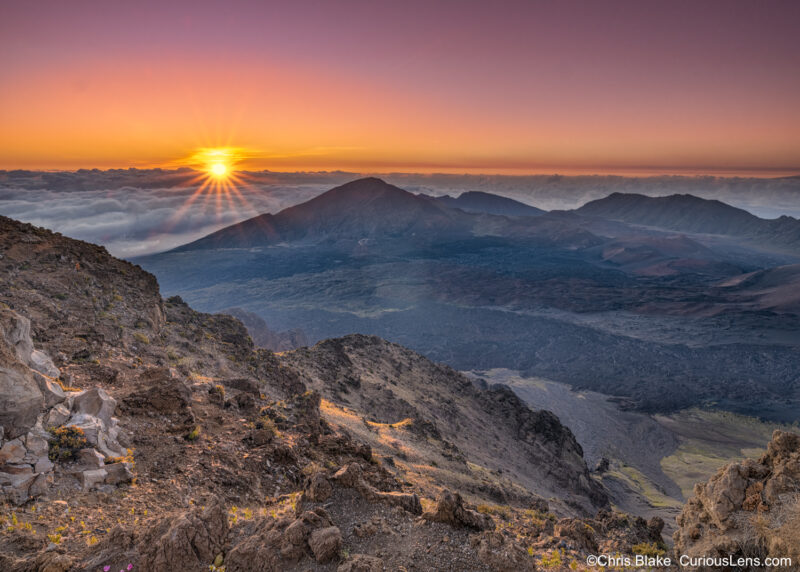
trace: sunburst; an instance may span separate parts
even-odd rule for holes
[[[197,187],[170,219],[170,224],[176,224],[194,203],[201,199],[208,206],[215,209],[217,218],[221,220],[223,213],[233,210],[252,216],[259,214],[240,189],[249,186],[246,180],[246,173],[237,170],[236,166],[247,157],[246,153],[240,148],[223,147],[219,148],[201,148],[182,163],[198,171],[198,175],[189,182],[190,186]]]

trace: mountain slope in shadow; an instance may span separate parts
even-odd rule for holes
[[[746,239],[754,242],[787,248],[791,247],[800,251],[800,221],[787,215],[773,220],[760,218],[746,211],[715,200],[708,200],[685,194],[656,197],[634,194],[614,193],[605,198],[590,202],[574,211],[581,215],[599,217],[640,225],[698,234],[718,234]]]

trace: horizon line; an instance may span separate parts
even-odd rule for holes
[[[349,174],[356,176],[373,176],[377,175],[392,176],[410,175],[427,176],[474,176],[517,177],[560,176],[567,177],[604,177],[643,178],[673,177],[696,178],[704,177],[725,178],[741,178],[778,179],[800,177],[800,168],[724,168],[720,167],[690,168],[636,167],[624,168],[574,168],[550,170],[546,168],[526,170],[522,169],[488,170],[456,168],[440,170],[378,170],[314,169],[280,170],[243,168],[234,170],[237,172],[256,175],[261,174],[290,175],[314,174],[319,175]],[[136,166],[118,167],[103,167],[51,168],[1,167],[0,173],[24,172],[37,173],[66,173],[77,174],[81,172],[148,171],[159,171],[167,173],[190,172],[200,172],[204,170],[186,166]]]

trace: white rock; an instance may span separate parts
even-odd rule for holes
[[[74,426],[83,430],[88,443],[92,445],[105,456],[123,456],[126,452],[116,440],[116,436],[118,435],[117,420],[112,418],[107,426],[98,418],[88,414],[82,413],[78,413],[73,415],[65,426]]]
[[[34,473],[45,473],[49,472],[53,469],[54,465],[47,457],[43,457],[38,460],[34,466]]]
[[[7,437],[16,437],[28,431],[35,423],[38,415],[44,405],[44,398],[29,370],[19,363],[13,363],[8,367],[0,367],[0,423],[3,427]]]
[[[59,427],[68,421],[70,414],[69,409],[63,404],[58,404],[49,411],[46,420],[46,425],[49,427]]]
[[[104,455],[103,455],[93,448],[83,448],[78,453],[78,462],[80,466],[89,469],[102,468],[104,465]]]
[[[31,484],[29,488],[28,493],[30,497],[36,497],[46,493],[48,486],[48,476],[44,474],[38,474],[34,480]]]
[[[126,452],[122,446],[114,439],[110,436],[104,433],[100,433],[96,447],[101,453],[107,457],[111,457],[124,456]]]
[[[0,472],[0,487],[2,491],[11,502],[18,505],[22,504],[28,500],[29,496],[29,489],[31,484],[37,478],[33,473],[11,474],[4,472]]]
[[[61,376],[59,369],[54,364],[50,357],[40,350],[33,350],[30,355],[28,363],[29,367],[43,374],[52,378],[57,378]]]
[[[107,475],[107,471],[104,469],[95,469],[91,470],[80,471],[77,475],[82,486],[84,491],[89,490],[103,483]]]
[[[96,445],[98,441],[98,436],[103,429],[102,422],[97,418],[91,415],[83,414],[74,414],[65,425],[68,427],[77,427],[83,430],[85,436],[88,442],[92,445]]]
[[[44,398],[45,407],[49,408],[64,401],[66,396],[60,385],[56,383],[50,378],[35,371],[33,375]]]
[[[75,413],[93,416],[101,420],[107,426],[111,426],[111,419],[116,407],[116,401],[106,391],[101,388],[94,388],[81,393],[73,398],[72,408]]]
[[[30,334],[30,321],[26,318],[9,309],[3,309],[0,313],[0,334],[4,339],[6,343],[12,347],[18,360],[28,366],[33,349],[33,345]]]
[[[33,455],[36,457],[46,457],[49,450],[49,444],[46,439],[30,431],[25,438],[25,447],[29,454]]]
[[[3,444],[2,448],[0,448],[0,465],[7,463],[18,463],[22,462],[27,452],[21,439],[17,438]]]

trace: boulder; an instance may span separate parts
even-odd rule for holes
[[[65,425],[68,427],[76,427],[82,430],[87,441],[92,445],[97,445],[100,435],[103,430],[103,424],[99,419],[91,415],[83,414],[74,414]]]
[[[5,438],[13,438],[24,434],[35,424],[38,416],[44,405],[44,397],[29,370],[25,370],[21,364],[13,363],[3,366],[2,351],[0,351],[0,425],[4,428]]]
[[[125,452],[123,448],[116,439],[119,432],[116,419],[111,419],[110,423],[106,424],[99,418],[89,414],[83,413],[77,413],[70,418],[66,426],[73,426],[82,429],[88,443],[95,447],[105,457],[124,456]]]
[[[411,513],[417,515],[422,513],[421,503],[416,493],[389,492],[383,492],[378,490],[365,481],[363,477],[363,471],[361,467],[358,463],[353,462],[348,464],[341,468],[333,475],[332,480],[340,486],[357,490],[365,499],[374,502],[381,502],[394,506],[398,506]]]
[[[107,473],[105,483],[111,485],[119,485],[119,484],[131,482],[133,478],[133,474],[131,470],[131,464],[126,462],[119,462],[106,465],[104,467]]]
[[[536,570],[535,562],[523,547],[501,533],[494,531],[488,531],[473,535],[470,539],[470,544],[477,552],[478,560],[492,570],[498,572],[532,572]]]
[[[77,456],[78,466],[85,469],[96,469],[103,468],[105,464],[104,459],[105,457],[93,448],[84,448],[79,451]]]
[[[137,570],[207,570],[208,566],[223,549],[228,531],[228,518],[224,507],[219,503],[214,503],[206,508],[165,518],[149,526],[147,531],[137,544],[137,551],[140,555]]]
[[[183,413],[190,409],[192,397],[191,389],[180,379],[173,376],[171,371],[167,368],[161,367],[157,368],[149,368],[139,375],[138,382],[139,389],[128,395],[123,400],[121,406],[123,410],[136,414],[154,411],[165,414]]]
[[[36,462],[34,466],[34,473],[46,473],[50,471],[54,468],[54,465],[50,459],[46,457],[42,457]]]
[[[463,500],[459,492],[453,493],[445,489],[439,495],[435,508],[431,511],[426,512],[422,514],[422,518],[430,521],[446,523],[456,527],[461,526],[471,528],[477,530],[488,530],[494,528],[494,523],[490,516],[479,513],[463,506]]]
[[[34,458],[30,461],[34,463],[40,458],[47,458],[49,447],[49,442],[43,437],[33,432],[29,432],[25,437],[25,447],[29,455]]]
[[[7,463],[21,463],[27,453],[27,451],[21,439],[17,438],[10,441],[5,442],[0,450],[0,466]]]
[[[106,391],[101,388],[95,388],[82,392],[74,397],[72,404],[72,409],[75,414],[80,414],[97,418],[107,426],[111,426],[111,420],[117,405],[116,400],[111,397]]]
[[[298,562],[308,555],[309,551],[317,558],[327,561],[336,557],[341,544],[341,532],[338,537],[338,547],[336,533],[333,524],[325,510],[320,507],[302,513],[295,519],[285,517],[277,519],[271,518],[263,518],[253,523],[250,533],[239,537],[234,545],[225,556],[225,567],[230,572],[271,572],[280,570],[295,569],[288,564]],[[323,534],[319,534],[323,530],[328,530]]]
[[[54,364],[50,357],[40,350],[33,350],[30,355],[27,365],[32,369],[51,378],[59,378],[61,374],[58,368]]]
[[[572,545],[585,552],[594,553],[598,553],[598,544],[596,540],[594,531],[591,526],[579,519],[569,518],[565,518],[558,521],[554,531],[555,536],[569,540]]]
[[[33,467],[29,464],[14,464],[8,463],[3,466],[2,470],[7,474],[12,475],[28,475],[33,474]]]
[[[30,471],[20,474],[12,474],[0,471],[0,489],[6,496],[8,500],[14,504],[19,505],[25,503],[29,497],[29,490],[31,485],[37,477]]]
[[[43,395],[46,408],[51,408],[57,404],[61,403],[66,400],[66,395],[60,385],[54,382],[49,378],[39,373],[34,373],[33,376],[39,388]]]
[[[332,495],[332,486],[327,478],[322,473],[317,472],[310,478],[308,486],[305,491],[304,496],[306,499],[316,502],[324,502]]]
[[[68,421],[70,414],[69,409],[62,403],[55,406],[47,413],[46,420],[46,427],[59,427]]]
[[[84,491],[87,491],[97,487],[98,485],[103,484],[107,475],[107,471],[101,468],[97,469],[79,471],[76,475]]]
[[[340,529],[336,525],[315,530],[311,534],[308,543],[317,561],[322,564],[329,562],[338,557],[342,543],[342,538]]]
[[[46,493],[48,488],[48,475],[44,474],[38,474],[34,480],[31,484],[29,488],[29,496],[33,498],[40,496]]]
[[[33,351],[33,343],[30,334],[30,320],[8,308],[4,308],[0,310],[0,343],[4,342],[11,350],[15,358],[24,365],[29,366],[31,355]]]
[[[233,379],[226,379],[222,381],[223,385],[237,390],[257,396],[260,396],[260,388],[258,383],[256,380],[249,378],[235,378]]]

